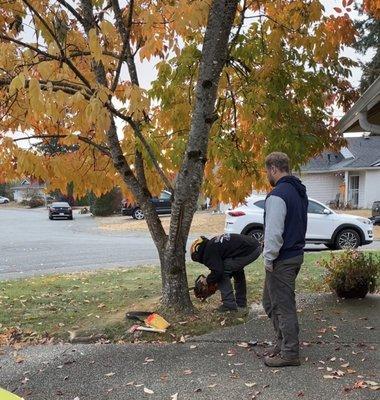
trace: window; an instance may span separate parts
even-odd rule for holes
[[[161,192],[159,199],[162,200],[170,200],[171,198],[171,194],[167,192],[163,192],[165,191]]]
[[[255,206],[260,208],[263,209],[265,208],[265,200],[260,200],[254,203]]]
[[[310,201],[309,199],[308,212],[308,213],[315,214],[323,214],[325,209],[326,209],[325,207],[313,201]]]

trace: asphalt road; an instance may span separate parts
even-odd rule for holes
[[[94,218],[89,215],[74,214],[74,220],[57,220],[49,221],[47,209],[37,209],[33,210],[25,209],[0,209],[0,279],[12,279],[21,277],[51,273],[71,272],[92,269],[153,264],[158,262],[158,255],[153,242],[149,235],[139,232],[131,234],[121,233],[116,234],[104,232],[99,229]]]
[[[123,267],[158,263],[158,255],[153,242],[149,234],[142,232],[129,233],[121,232],[106,232],[99,229],[94,218],[89,215],[82,215],[75,213],[73,221],[63,220],[49,221],[46,209],[16,209],[4,208],[0,207],[0,280],[11,279],[43,274],[72,272],[102,268]],[[309,251],[317,251],[326,250],[325,246],[308,246]],[[380,249],[380,240],[364,248],[373,248]]]

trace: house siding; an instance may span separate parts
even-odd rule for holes
[[[308,196],[309,197],[326,204],[333,200],[335,200],[337,195],[339,192],[339,186],[343,181],[342,177],[337,176],[333,173],[315,173],[311,174],[301,173],[300,178],[306,187]]]
[[[365,208],[371,208],[374,201],[379,201],[380,199],[380,170],[375,170],[371,171],[366,171],[365,187],[364,194],[365,192],[363,203]]]

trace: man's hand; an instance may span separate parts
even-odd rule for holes
[[[216,292],[217,288],[217,284],[208,284],[207,281],[206,277],[204,275],[200,275],[196,280],[195,283],[194,292],[195,296],[203,301],[205,300]]]

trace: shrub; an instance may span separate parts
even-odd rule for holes
[[[99,197],[94,199],[91,205],[90,210],[94,216],[108,216],[120,211],[122,197],[121,192],[119,188],[114,188],[109,192]]]
[[[319,264],[327,269],[325,280],[329,287],[342,297],[350,297],[347,295],[350,291],[354,293],[359,292],[358,296],[352,295],[352,297],[364,297],[368,291],[372,293],[376,290],[378,276],[380,271],[380,258],[371,253],[365,253],[355,250],[348,250],[338,254],[332,254],[330,259],[321,261]]]
[[[38,196],[33,196],[28,202],[29,207],[31,208],[35,208],[40,207],[45,205],[45,202],[43,198]]]

